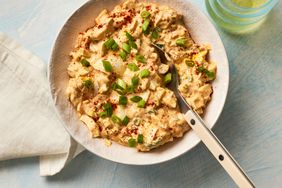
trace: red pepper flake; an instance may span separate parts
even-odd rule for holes
[[[144,8],[146,8],[146,10],[151,10],[151,5],[148,5]]]
[[[153,107],[155,104],[156,103],[149,101],[151,102],[147,102],[147,105],[150,106],[152,105]]]
[[[98,121],[99,117],[93,117],[93,119],[95,122]],[[101,130],[100,129],[100,125],[99,128],[100,132]]]
[[[153,138],[154,141],[157,137],[157,134],[155,134]]]
[[[128,15],[123,19],[126,21],[130,23],[132,22],[132,17]]]
[[[134,129],[133,132],[135,134],[137,134],[137,129]]]
[[[113,109],[116,109],[117,108],[117,104],[111,104]]]
[[[96,27],[99,29],[103,27],[103,26],[104,25],[100,24]]]

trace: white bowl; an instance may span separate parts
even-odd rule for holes
[[[104,9],[113,10],[111,9],[121,1],[113,0],[104,1],[100,0],[94,0],[86,3],[71,16],[63,27],[56,41],[54,46],[49,69],[49,78],[52,96],[58,113],[63,121],[66,129],[74,139],[88,150],[97,155],[106,159],[117,162],[126,164],[145,165],[154,164],[170,160],[190,150],[198,144],[200,140],[192,130],[186,133],[183,138],[175,140],[147,153],[139,152],[134,149],[114,143],[111,147],[106,147],[103,139],[95,139],[91,138],[88,130],[78,118],[76,111],[65,95],[65,91],[67,86],[68,81],[67,68],[69,60],[69,52],[73,49],[76,38],[79,32],[83,31],[94,24],[94,18]],[[209,57],[216,62],[218,67],[217,77],[213,84],[214,91],[211,102],[209,104],[204,117],[205,122],[212,128],[215,124],[223,108],[227,94],[229,81],[229,73],[228,62],[223,44],[217,32],[206,16],[197,8],[188,1],[174,0],[158,0],[150,2],[155,2],[167,5],[182,13],[184,16],[185,23],[189,30],[192,37],[196,43],[209,43],[213,47]]]

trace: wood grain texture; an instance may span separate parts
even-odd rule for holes
[[[226,104],[214,131],[218,137],[254,181],[258,187],[281,187],[282,183],[282,47],[282,5],[280,1],[260,29],[251,34],[241,36],[228,34],[218,28],[226,49],[230,65],[230,88]],[[185,187],[236,187],[232,181],[205,147],[202,143],[190,152],[166,163],[150,166],[130,166],[118,164],[102,159],[87,152],[82,153],[59,174],[48,178],[39,177],[38,158],[20,159],[0,162],[0,187],[6,188],[31,187],[71,188],[82,187],[131,187],[154,187],[158,188]],[[74,1],[64,0],[0,0],[0,31],[7,33],[41,58],[47,63],[51,52],[53,42],[60,28],[73,11],[83,4],[86,0],[78,0]],[[205,12],[204,1],[191,0]]]

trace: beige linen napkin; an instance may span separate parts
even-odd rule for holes
[[[44,176],[53,175],[59,172],[65,165],[65,164],[83,150],[83,147],[78,144],[70,138],[63,126],[59,118],[55,112],[50,93],[48,83],[46,76],[46,64],[14,41],[2,33],[0,33],[0,160],[33,156],[40,156],[40,175]]]

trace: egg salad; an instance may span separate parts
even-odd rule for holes
[[[74,49],[70,54],[70,60],[68,68],[69,81],[66,93],[70,101],[76,109],[81,120],[88,128],[93,138],[104,138],[110,146],[109,140],[126,146],[133,147],[140,151],[148,151],[171,141],[175,138],[183,136],[190,128],[179,109],[177,100],[173,92],[165,86],[172,81],[172,76],[169,70],[169,66],[161,61],[156,46],[166,52],[170,58],[170,62],[175,64],[180,78],[179,90],[194,110],[202,115],[213,93],[211,82],[216,78],[216,64],[206,59],[210,49],[208,45],[196,44],[189,34],[183,22],[182,15],[171,8],[166,6],[132,0],[127,0],[114,8],[111,12],[104,10],[96,17],[94,26],[79,34]]]

